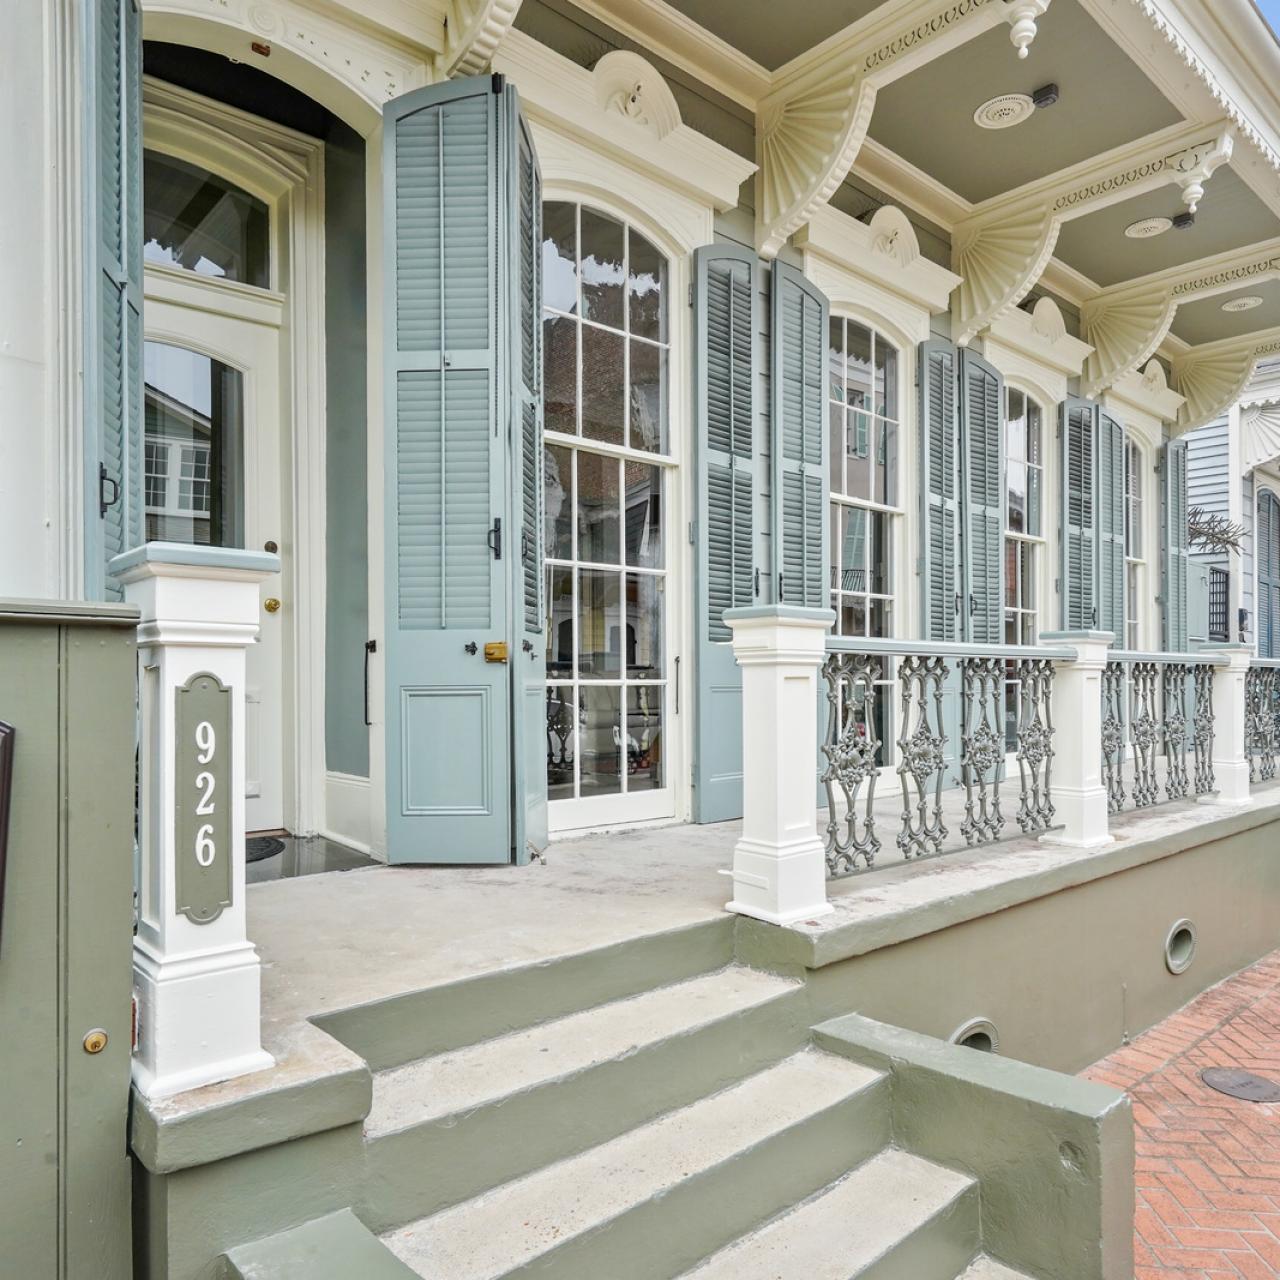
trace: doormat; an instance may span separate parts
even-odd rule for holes
[[[246,838],[246,862],[251,863],[257,862],[281,853],[285,847],[284,841],[280,838],[268,836],[259,836]]]

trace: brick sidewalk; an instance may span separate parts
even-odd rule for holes
[[[1280,1082],[1280,951],[1212,989],[1132,1043],[1081,1074],[1126,1090],[1132,1096],[1136,1131],[1135,1280],[1272,1280],[1280,1275],[1280,1106],[1237,1101],[1207,1088],[1198,1077],[1204,1066],[1240,1067]]]

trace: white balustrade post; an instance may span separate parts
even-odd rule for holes
[[[148,1098],[159,1098],[270,1067],[274,1060],[260,1045],[260,960],[245,931],[245,650],[258,636],[259,583],[280,569],[277,555],[153,542],[116,558],[109,567],[130,602],[139,606],[140,848],[139,921],[134,948],[134,971],[139,1023],[133,1070],[134,1085]]]
[[[725,620],[732,630],[735,658],[743,673],[743,775],[744,811],[742,835],[735,848],[732,875],[735,888],[727,909],[780,925],[814,918],[833,910],[826,897],[826,865],[824,847],[817,828],[818,674],[825,657],[825,636],[835,619],[832,611],[779,605],[726,610]],[[702,731],[716,732],[714,724]]]
[[[1227,665],[1214,667],[1212,691],[1214,728],[1213,765],[1216,793],[1202,798],[1203,802],[1231,805],[1246,804],[1250,798],[1250,765],[1246,747],[1247,720],[1246,679],[1252,655],[1251,646],[1241,644],[1230,644],[1201,649],[1196,657],[1226,657]]]
[[[1062,827],[1039,837],[1045,842],[1090,849],[1110,843],[1107,791],[1102,780],[1102,676],[1114,637],[1110,632],[1081,631],[1045,633],[1040,636],[1041,645],[1075,648],[1076,661],[1056,664],[1052,696],[1053,748],[1051,795]]]

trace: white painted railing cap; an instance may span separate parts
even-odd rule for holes
[[[725,610],[722,616],[725,623],[732,628],[735,623],[748,623],[756,621],[790,622],[806,626],[828,628],[834,625],[836,618],[834,611],[827,608],[813,608],[782,604],[767,604]]]
[[[108,573],[122,581],[131,581],[141,577],[154,576],[166,567],[206,571],[210,576],[247,578],[258,581],[280,572],[280,556],[271,553],[239,549],[164,542],[149,542],[113,558],[108,565]]]

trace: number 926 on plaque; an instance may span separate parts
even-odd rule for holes
[[[176,791],[176,909],[196,924],[213,922],[232,901],[231,815],[231,691],[210,673],[197,673],[175,691]]]

